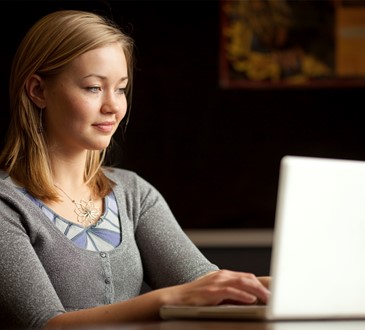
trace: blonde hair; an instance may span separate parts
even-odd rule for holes
[[[40,19],[28,32],[20,44],[13,61],[10,78],[10,96],[11,118],[5,146],[0,156],[0,167],[8,172],[10,176],[22,185],[35,197],[45,200],[58,201],[58,194],[53,184],[47,144],[44,134],[39,134],[38,130],[42,125],[41,110],[29,98],[26,91],[26,83],[31,75],[36,74],[44,78],[59,74],[66,65],[83,53],[118,41],[122,46],[127,61],[129,82],[126,90],[127,98],[131,98],[133,59],[133,40],[121,31],[114,23],[103,17],[93,13],[73,10],[61,10],[50,14]],[[103,197],[111,191],[113,184],[104,174],[101,169],[106,151],[88,151],[84,176],[85,180],[95,194]],[[128,122],[130,108],[122,122],[125,128]],[[132,102],[128,102],[129,108]]]

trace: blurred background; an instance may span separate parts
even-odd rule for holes
[[[136,64],[132,111],[125,142],[118,133],[116,139],[120,146],[117,156],[117,166],[133,170],[149,181],[164,195],[181,226],[186,230],[212,230],[236,232],[271,232],[274,225],[276,198],[280,159],[287,154],[365,160],[365,140],[363,100],[365,89],[361,79],[352,84],[338,82],[335,78],[333,83],[292,85],[267,83],[261,85],[229,84],[223,80],[222,57],[226,56],[224,49],[222,2],[217,0],[195,1],[137,1],[0,1],[2,41],[0,56],[1,140],[3,144],[9,118],[8,99],[8,81],[11,61],[17,46],[24,34],[35,21],[46,13],[60,9],[80,9],[91,10],[112,18],[134,38],[136,46]],[[265,251],[265,263],[255,255],[263,250],[256,250],[249,259],[255,260],[252,269],[257,271],[256,262],[261,263],[260,272],[267,272],[269,251]],[[248,236],[249,241],[260,242],[260,236]],[[270,236],[262,246],[270,249]],[[229,254],[234,258],[236,252],[241,256],[241,252],[231,250]],[[318,21],[328,24],[322,17],[316,17]],[[310,35],[317,36],[311,25]],[[327,41],[333,47],[333,38]],[[258,244],[249,245],[256,249]]]

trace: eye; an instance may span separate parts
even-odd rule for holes
[[[123,88],[118,88],[117,91],[118,94],[125,94],[126,88],[125,87]]]
[[[97,86],[89,86],[91,87],[86,87],[86,90],[92,92],[92,93],[96,93],[102,90],[101,89],[101,88]]]

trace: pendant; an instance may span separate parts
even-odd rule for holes
[[[86,223],[91,224],[95,223],[98,218],[100,214],[100,211],[96,208],[94,204],[91,200],[87,202],[83,200],[79,200],[81,201],[79,202],[74,201],[73,203],[74,203],[76,207],[74,210],[75,214],[76,212],[78,222],[82,223],[82,224],[86,222]]]

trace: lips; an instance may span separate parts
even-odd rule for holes
[[[99,130],[99,131],[108,133],[112,131],[114,127],[115,123],[116,122],[100,122],[102,123],[93,124],[92,126]]]

